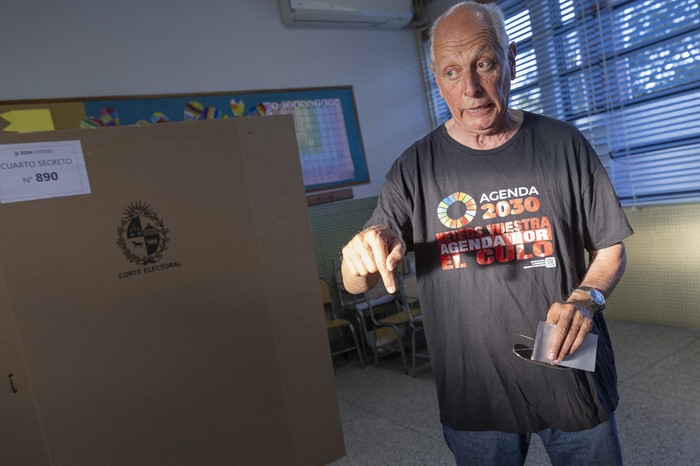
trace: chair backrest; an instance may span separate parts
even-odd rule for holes
[[[415,273],[406,275],[402,275],[399,280],[399,299],[403,308],[406,313],[408,318],[411,323],[412,327],[418,322],[422,320],[419,300],[418,285]]]
[[[364,314],[368,313],[371,315],[375,307],[383,307],[389,304],[394,304],[400,310],[396,295],[388,293],[381,280],[378,283],[374,288],[363,293],[357,294],[352,294],[346,291],[343,285],[342,274],[340,268],[334,267],[336,283],[341,303],[344,309],[352,310],[357,313]]]
[[[341,304],[344,308],[354,308],[353,296],[345,290],[342,278],[342,271],[334,265],[334,277],[336,285],[337,292],[339,296]]]
[[[401,295],[405,298],[410,301],[418,300],[418,290],[417,279],[415,274],[410,274],[401,276],[400,281],[400,287]]]
[[[415,254],[412,252],[407,252],[402,261],[398,265],[395,271],[396,274],[401,275],[406,275],[415,274],[416,269],[415,258]]]
[[[328,282],[324,278],[319,278],[319,282],[320,286],[322,301],[327,318],[334,320],[338,319],[338,318]]]
[[[376,301],[383,300],[390,301],[392,298],[385,299],[393,295],[389,294],[384,285],[382,280],[379,280],[376,286],[372,289],[368,290],[364,293],[367,300],[371,301],[373,303]]]
[[[332,299],[329,286],[325,279],[319,278],[321,291],[322,301],[324,305],[332,303]]]

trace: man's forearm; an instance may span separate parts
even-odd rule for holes
[[[573,354],[581,345],[592,328],[592,321],[599,308],[587,293],[578,289],[572,292],[565,303],[555,302],[550,306],[547,315],[547,322],[556,326],[558,330],[552,340],[547,354],[549,359],[557,363],[569,354]],[[626,262],[626,256],[624,246],[622,242],[609,247],[592,252],[589,266],[585,276],[580,285],[596,288],[606,297],[610,295],[624,273]]]
[[[589,267],[583,280],[580,284],[586,286],[594,288],[600,291],[606,298],[610,296],[623,275],[626,267],[626,255],[624,244],[621,242],[609,247],[592,252]],[[568,301],[580,301],[587,302],[588,298],[586,294],[579,291],[575,291]]]
[[[607,297],[612,293],[624,273],[626,265],[626,254],[623,242],[621,242],[607,248],[599,250],[593,252],[587,272],[581,284],[593,287],[601,291]]]

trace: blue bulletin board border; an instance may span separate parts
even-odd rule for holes
[[[329,182],[305,185],[305,190],[309,192],[336,188],[370,182],[359,125],[352,87],[348,86],[333,87],[235,92],[121,97],[91,98],[82,100],[86,116],[98,121],[106,108],[112,110],[117,117],[119,125],[131,125],[147,123],[158,123],[158,118],[165,118],[169,121],[185,121],[189,119],[226,118],[237,117],[256,117],[264,115],[264,109],[258,106],[264,102],[299,101],[314,101],[326,99],[338,99],[341,105],[354,173],[351,177],[344,176]],[[245,109],[235,109],[232,105],[232,101],[244,103]],[[191,108],[191,101],[200,104],[196,109]]]
[[[0,135],[4,132],[18,132],[149,124],[208,119],[250,117],[262,117],[266,114],[285,113],[294,115],[302,170],[306,192],[329,190],[370,182],[352,86],[292,89],[182,94],[95,97],[12,101],[0,101]],[[18,117],[32,112],[43,118],[34,120]]]

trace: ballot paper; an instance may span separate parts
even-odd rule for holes
[[[598,335],[589,333],[582,344],[575,353],[567,356],[560,362],[557,365],[594,372],[595,366],[597,347]],[[553,338],[556,326],[540,320],[537,331],[533,351],[532,360],[548,363],[553,363],[547,356]]]

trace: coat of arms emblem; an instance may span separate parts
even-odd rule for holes
[[[128,260],[133,263],[140,265],[154,264],[162,259],[162,254],[167,248],[169,230],[148,204],[141,202],[132,202],[125,208],[121,223],[117,230],[119,237],[117,243]]]

